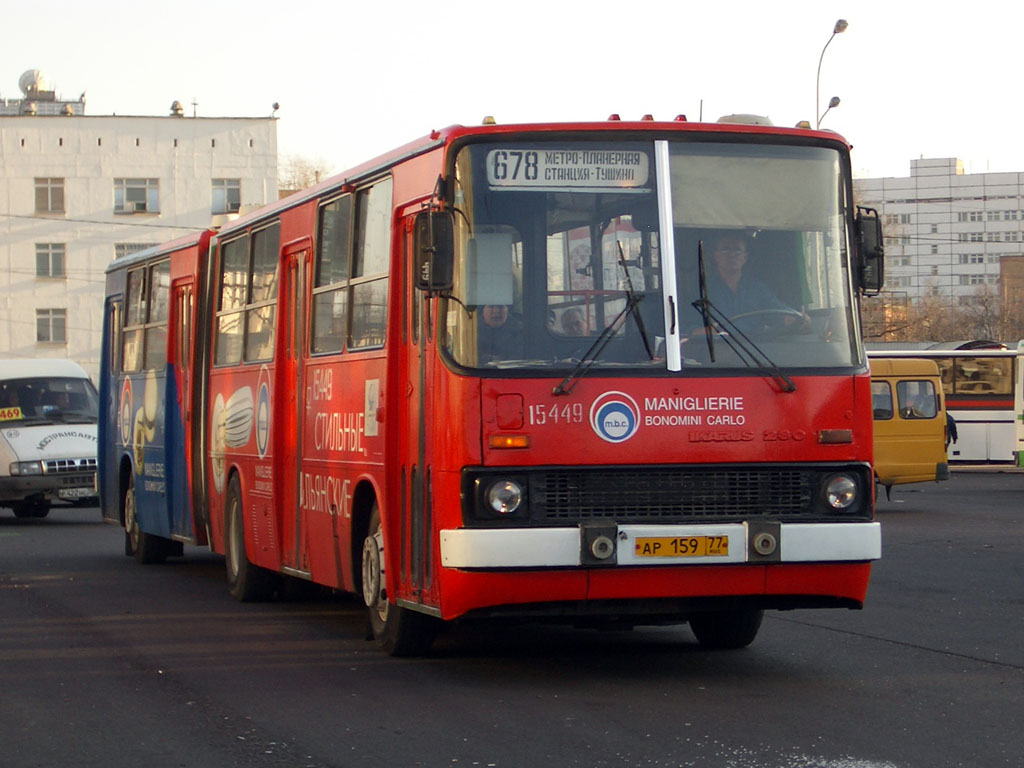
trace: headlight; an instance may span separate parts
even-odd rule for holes
[[[20,476],[41,475],[43,472],[41,462],[34,461],[32,462],[18,462],[10,464],[9,471],[11,476]]]
[[[523,488],[513,480],[503,480],[492,484],[488,489],[486,495],[486,503],[493,512],[503,516],[515,513],[521,505],[523,500]]]
[[[857,501],[858,487],[857,483],[851,476],[840,474],[830,477],[825,486],[825,496],[828,506],[834,510],[847,510]]]

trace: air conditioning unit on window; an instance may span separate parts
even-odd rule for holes
[[[145,201],[136,201],[132,204],[134,206],[132,210],[137,213],[143,213],[147,211],[147,206]]]
[[[235,213],[239,212],[240,208],[240,202],[229,202],[227,208],[229,213]]]

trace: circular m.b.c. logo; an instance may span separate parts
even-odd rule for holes
[[[640,411],[634,399],[623,392],[613,391],[603,394],[594,400],[590,412],[590,422],[595,433],[604,440],[613,443],[621,443],[632,437],[636,432],[640,423]]]

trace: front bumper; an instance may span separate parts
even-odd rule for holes
[[[823,523],[784,523],[744,522],[725,524],[688,525],[605,525],[549,528],[457,529],[442,530],[440,540],[441,562],[444,567],[457,569],[566,568],[585,566],[723,565],[749,563],[817,563],[868,562],[881,557],[881,532],[879,522]],[[728,536],[729,544],[726,554],[673,556],[650,556],[638,553],[638,541],[654,539],[686,539]],[[600,542],[595,555],[595,544],[599,537]]]
[[[0,478],[0,503],[11,503],[29,500],[63,500],[72,501],[96,497],[96,471],[91,471]]]

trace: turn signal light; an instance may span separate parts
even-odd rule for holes
[[[825,429],[818,432],[818,440],[819,444],[849,444],[853,442],[852,430],[848,429]]]
[[[506,449],[529,448],[529,437],[526,435],[493,435],[489,437],[489,446],[493,449]]]

